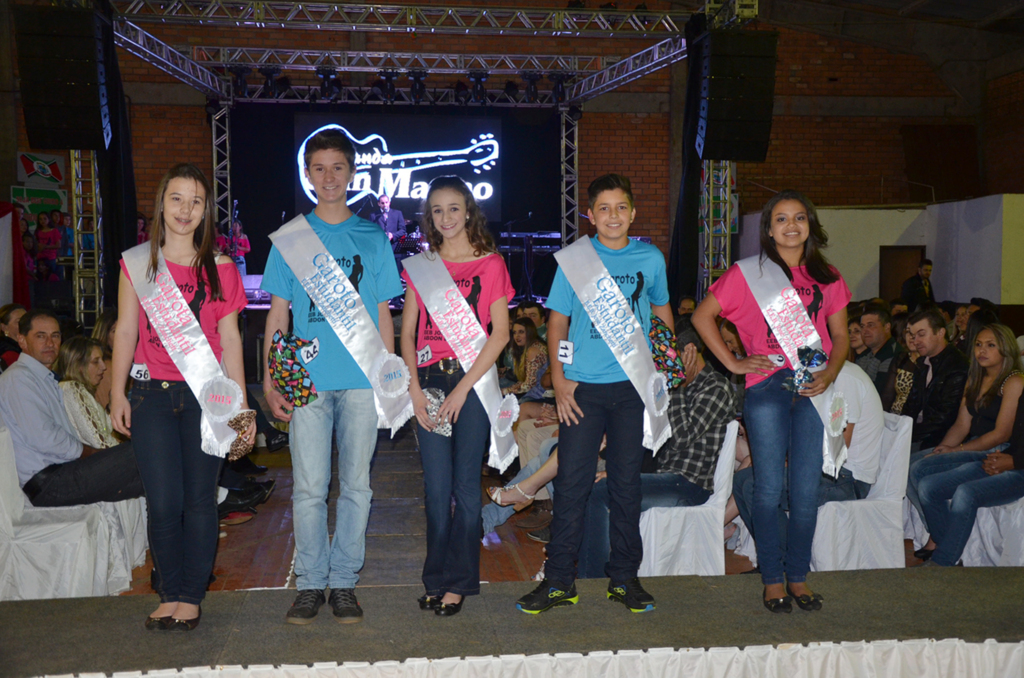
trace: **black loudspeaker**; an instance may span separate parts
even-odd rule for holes
[[[30,146],[39,149],[66,149],[103,150],[108,147],[112,135],[104,60],[103,19],[89,9],[13,4],[22,107]]]
[[[696,146],[701,159],[764,162],[769,145],[774,103],[777,33],[764,31],[715,30],[707,33],[698,40],[695,48],[700,50],[702,61],[700,108]]]

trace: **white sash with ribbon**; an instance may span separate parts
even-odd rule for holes
[[[439,255],[427,252],[403,260],[403,265],[436,325],[456,355],[463,369],[468,372],[476,361],[487,340],[486,332],[474,315],[471,307],[457,287]],[[518,400],[513,394],[502,397],[496,366],[492,365],[474,385],[474,389],[488,416],[491,426],[491,441],[488,464],[503,473],[517,455],[518,447],[511,429],[519,414]]]
[[[158,250],[158,260],[154,279],[150,280],[148,273],[150,250],[148,242],[125,251],[122,256],[141,305],[164,348],[202,407],[201,432],[203,452],[225,458],[238,434],[226,424],[240,411],[243,395],[239,385],[227,377],[218,361],[199,323],[171,275],[162,252]]]
[[[805,346],[822,350],[822,342],[799,295],[781,268],[774,261],[754,255],[736,262],[768,324],[794,370],[801,364],[798,354],[798,349]],[[842,433],[847,423],[845,396],[830,384],[824,393],[810,398],[824,424],[823,451],[823,472],[837,478],[848,453]]]
[[[589,237],[584,237],[555,253],[556,260],[594,325],[644,402],[645,408],[643,446],[656,452],[671,435],[667,412],[669,401],[666,376],[656,369],[644,326],[633,314],[629,302],[599,257]]]
[[[390,428],[393,435],[415,413],[408,392],[409,374],[405,363],[396,355],[388,351],[358,292],[347,276],[313,230],[304,215],[299,215],[271,234],[270,238],[305,291],[368,379],[374,392],[379,428]]]

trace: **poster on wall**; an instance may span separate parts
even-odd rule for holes
[[[36,214],[53,210],[59,210],[63,212],[68,212],[67,203],[67,191],[53,188],[40,188],[11,186],[11,203],[23,205],[28,214]]]
[[[17,180],[29,187],[56,187],[64,184],[64,156],[58,155],[24,152],[19,152],[17,163]]]

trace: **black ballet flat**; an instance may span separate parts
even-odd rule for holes
[[[768,599],[764,598],[765,589],[762,596],[764,605],[771,613],[792,613],[792,598],[788,596],[781,598]]]
[[[464,598],[457,603],[447,603],[440,602],[438,607],[434,611],[435,615],[440,616],[454,616],[460,612],[465,598]]]
[[[934,549],[921,548],[913,552],[914,557],[920,560],[925,561],[930,559],[934,553]]]
[[[172,620],[172,616],[158,617],[149,616],[144,623],[145,628],[150,631],[161,630],[167,630],[169,627]]]
[[[172,619],[168,626],[168,630],[181,631],[191,631],[198,627],[201,617],[201,607],[199,607],[196,618],[190,619]]]
[[[441,596],[434,596],[424,595],[418,599],[419,606],[421,610],[436,610],[441,604]]]
[[[820,594],[814,593],[808,595],[796,596],[792,591],[787,583],[786,591],[795,601],[802,610],[809,611],[816,611],[821,609],[823,598]]]

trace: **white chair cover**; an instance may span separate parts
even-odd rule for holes
[[[878,478],[865,499],[836,502],[829,502],[819,507],[817,524],[812,548],[811,569],[815,571],[901,568],[905,566],[905,555],[903,539],[903,501],[906,491],[913,421],[908,417],[885,414],[885,429],[883,433]]]
[[[146,514],[143,499],[115,503],[61,508],[38,508],[30,506],[19,485],[9,430],[0,426],[0,600],[81,597],[113,594],[127,589],[131,580],[131,569],[144,561],[146,544]]]
[[[688,507],[657,507],[646,510],[641,514],[640,525],[644,554],[638,576],[653,576],[688,575],[717,576],[725,574],[724,549],[724,519],[726,504],[732,492],[732,480],[739,423],[729,423],[714,475],[714,492],[703,505]]]

